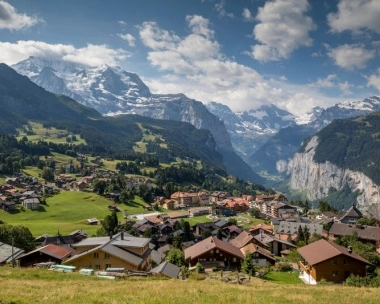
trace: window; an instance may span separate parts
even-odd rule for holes
[[[346,258],[344,260],[344,265],[349,265],[349,260],[350,259]]]
[[[106,264],[105,267],[105,269],[111,268],[111,264]]]
[[[336,259],[332,259],[331,262],[331,264],[336,265],[337,263]]]
[[[332,274],[334,277],[338,276],[338,271],[333,271]]]
[[[100,270],[100,268],[101,270],[100,265],[95,265],[95,269],[98,270]]]
[[[213,254],[214,252],[214,250],[211,250],[210,253]]]
[[[109,259],[110,257],[111,256],[107,253],[105,253],[104,256],[105,259]]]
[[[233,261],[234,262],[236,262],[236,258],[234,256]]]
[[[216,253],[219,253],[219,251],[220,250],[216,249]]]
[[[94,259],[98,259],[99,257],[99,256],[98,252],[94,252],[93,257]]]

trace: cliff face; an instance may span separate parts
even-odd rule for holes
[[[318,144],[318,137],[314,135],[305,148],[305,153],[296,153],[293,158],[289,160],[288,165],[284,167],[284,163],[278,163],[278,169],[285,170],[287,167],[287,173],[290,177],[290,188],[296,190],[306,192],[308,199],[313,200],[320,199],[328,195],[330,187],[332,187],[339,191],[347,184],[350,188],[352,192],[359,190],[359,195],[357,198],[358,205],[362,210],[369,206],[380,201],[379,190],[379,186],[374,183],[369,177],[360,172],[340,168],[328,161],[320,164],[314,162],[313,158],[315,153],[315,149]]]

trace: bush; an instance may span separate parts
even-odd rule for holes
[[[345,285],[349,286],[358,287],[380,287],[380,278],[378,277],[371,278],[369,277],[364,277],[356,276],[351,274],[346,280],[345,283]]]
[[[276,270],[280,272],[285,272],[292,271],[293,269],[290,263],[285,262],[281,262],[276,265]]]

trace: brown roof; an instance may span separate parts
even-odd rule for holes
[[[331,235],[338,236],[348,235],[352,234],[356,232],[359,238],[359,239],[372,241],[376,241],[380,236],[380,228],[373,226],[353,225],[349,225],[341,223],[334,223],[331,227],[329,232]]]
[[[322,239],[315,242],[297,249],[298,253],[303,257],[308,264],[313,265],[317,264],[335,257],[343,254],[344,255],[360,261],[367,264],[372,265],[367,260],[358,255],[353,252],[349,253],[348,249],[342,246],[338,245],[334,243],[328,242]]]
[[[253,238],[253,236],[248,233],[248,232],[244,230],[235,238],[231,240],[230,239],[230,244],[238,248],[241,248],[245,246],[251,242]]]
[[[185,258],[186,259],[193,259],[207,252],[212,249],[218,249],[228,253],[244,260],[244,256],[240,250],[236,247],[231,244],[218,239],[218,238],[212,236],[184,250]]]
[[[189,213],[185,211],[175,211],[173,212],[167,213],[167,214],[171,219],[183,217],[188,217],[189,215]]]
[[[272,256],[270,251],[263,248],[253,244],[251,243],[241,248],[240,249],[243,254],[246,255],[248,252],[253,253],[257,252],[269,259],[273,261],[276,261],[274,257]]]
[[[21,258],[29,255],[36,252],[40,252],[58,259],[64,260],[63,259],[72,255],[73,253],[73,251],[67,248],[58,246],[53,244],[50,244],[43,247],[37,249],[33,251],[23,255]]]
[[[263,224],[264,223],[260,224],[259,224],[251,227],[249,231],[253,231],[258,229],[262,229],[272,233],[273,231],[273,229],[271,225]]]

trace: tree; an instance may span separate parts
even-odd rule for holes
[[[45,180],[50,182],[54,181],[54,173],[53,169],[46,167],[43,169],[42,178],[45,179]]]
[[[184,233],[183,239],[185,242],[193,240],[193,236],[190,225],[188,221],[186,221],[185,220],[184,225],[183,229]]]
[[[242,272],[247,274],[251,276],[254,276],[255,270],[255,266],[254,266],[252,254],[248,251],[246,254],[241,266],[241,268]]]
[[[229,217],[228,222],[234,225],[237,225],[237,221],[236,218],[230,218]]]
[[[298,236],[298,243],[303,242],[304,242],[304,232],[301,225],[299,225],[297,234]]]
[[[210,230],[207,229],[203,231],[202,234],[202,239],[205,239],[211,236],[212,236],[212,234]]]
[[[173,248],[167,252],[165,260],[179,267],[186,266],[186,262],[185,260],[183,251],[177,248]]]
[[[307,246],[308,242],[309,244],[310,232],[307,226],[305,225],[303,230],[304,240],[304,241]]]
[[[252,208],[251,208],[249,212],[251,213],[249,214],[253,217],[258,218],[260,217],[260,210],[258,208],[254,207]]]
[[[149,226],[145,231],[143,235],[145,238],[151,238],[152,236],[152,230]]]
[[[12,237],[13,239],[15,247],[22,249],[26,252],[32,251],[35,247],[34,238],[32,234],[28,228],[22,225],[14,226],[6,224],[2,224],[0,227],[0,242],[2,242],[11,245],[12,243]]]
[[[307,215],[309,211],[309,203],[306,199],[303,210],[303,213]]]
[[[99,194],[103,194],[107,186],[106,182],[103,180],[98,180],[94,182],[93,187],[93,191],[98,193]]]

